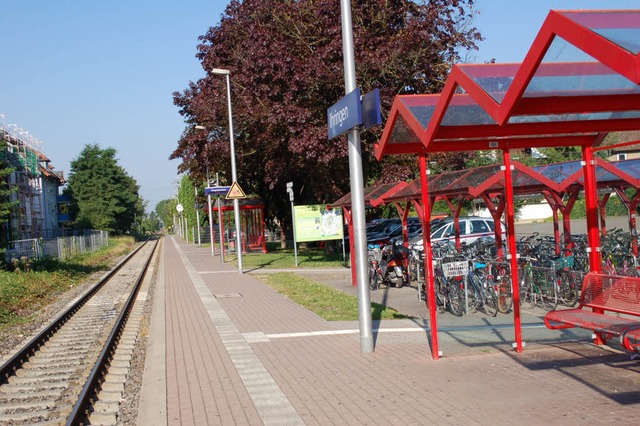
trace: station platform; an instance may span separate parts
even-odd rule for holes
[[[219,257],[212,257],[209,248],[200,248],[169,235],[164,240],[157,277],[137,424],[170,425],[292,425],[365,424],[369,425],[490,424],[581,424],[634,422],[640,402],[640,363],[614,347],[593,346],[584,334],[540,328],[540,313],[532,312],[523,317],[523,335],[527,345],[523,353],[515,353],[511,347],[513,331],[509,326],[512,318],[506,314],[495,319],[439,315],[439,339],[443,357],[434,361],[431,356],[426,308],[418,303],[414,288],[380,290],[371,296],[397,309],[419,309],[414,319],[374,322],[374,353],[361,354],[358,322],[328,322],[272,290],[254,276],[271,272],[265,269],[240,274],[233,265],[221,263]],[[348,274],[338,271],[295,271],[316,280],[349,292]]]

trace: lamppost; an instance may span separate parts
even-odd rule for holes
[[[235,156],[235,151],[233,131],[232,110],[230,84],[230,70],[215,68],[211,70],[212,74],[221,75],[226,75],[227,95],[228,104],[229,126],[229,130],[231,157],[231,163],[232,179],[233,183],[237,183],[237,178]],[[236,250],[238,262],[238,271],[241,275],[243,272],[242,255],[242,237],[240,224],[239,201],[237,198],[233,200],[236,235]]]
[[[295,216],[294,199],[293,182],[288,182],[286,185],[287,192],[288,192],[291,204],[292,216],[293,240],[294,246],[295,262],[295,266],[298,267],[298,262],[297,243],[295,225]]]

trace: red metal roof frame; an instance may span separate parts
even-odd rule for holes
[[[375,150],[377,159],[389,154],[439,152],[461,150],[505,149],[538,146],[589,146],[602,139],[596,133],[636,129],[640,127],[640,118],[616,118],[576,120],[549,122],[509,123],[511,117],[523,115],[640,111],[640,96],[636,93],[596,94],[591,90],[563,96],[558,95],[526,97],[525,92],[537,71],[542,75],[567,76],[568,71],[577,65],[541,63],[555,38],[559,37],[590,55],[600,63],[577,63],[582,76],[597,73],[617,73],[636,84],[640,84],[640,54],[629,51],[583,25],[600,23],[592,15],[597,14],[601,20],[608,12],[616,15],[599,24],[608,28],[623,28],[630,22],[637,27],[638,11],[577,11],[555,11],[551,10],[524,60],[520,66],[507,64],[454,65],[441,94],[435,95],[398,95],[395,100],[381,139]],[[496,124],[441,126],[450,105],[474,105],[478,105]],[[505,76],[516,72],[500,104],[469,75],[472,69],[476,75]],[[399,119],[412,133],[411,138],[403,143],[393,143],[390,139]],[[436,107],[427,124],[424,128],[411,111],[409,106]],[[466,141],[433,143],[439,140],[473,138]],[[457,93],[461,87],[466,93]]]
[[[592,149],[601,142],[606,132],[640,129],[640,56],[635,34],[640,27],[640,11],[550,11],[521,66],[505,64],[454,65],[440,95],[397,95],[381,138],[374,151],[377,159],[389,154],[410,153],[419,154],[422,197],[426,215],[431,210],[425,153],[467,150],[503,150],[505,199],[513,200],[513,185],[511,149],[546,146],[581,146],[583,159],[581,166],[585,186],[590,270],[600,271],[599,240],[597,221],[596,164]],[[523,350],[516,256],[510,256],[513,287],[515,347],[516,353]],[[429,250],[429,222],[423,224],[425,264],[429,269],[428,300],[435,300],[431,250]],[[436,308],[434,303],[428,303],[433,359],[439,358]],[[514,210],[512,202],[506,202],[504,211],[509,229],[514,229]],[[553,50],[564,42],[568,43],[567,55],[553,55]],[[514,233],[508,233],[508,244],[510,253],[517,252]],[[605,343],[606,336],[597,332],[595,344]],[[492,80],[475,80],[480,75],[489,76]],[[571,57],[571,48],[578,52],[577,59]],[[550,62],[544,60],[551,48]]]

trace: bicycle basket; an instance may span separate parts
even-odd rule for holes
[[[469,269],[469,265],[468,261],[458,261],[454,262],[442,263],[442,268],[443,274],[446,278],[458,276],[463,276],[467,274]]]

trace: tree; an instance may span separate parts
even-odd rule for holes
[[[264,200],[268,215],[277,219],[279,223],[290,223],[290,207],[285,190],[285,183],[293,180],[297,204],[332,202],[349,190],[349,174],[347,144],[344,137],[327,140],[326,109],[344,95],[342,47],[339,2],[332,0],[233,0],[227,8],[219,25],[210,29],[201,39],[198,56],[205,70],[224,68],[231,70],[233,114],[239,182],[245,191],[257,194]],[[459,59],[458,50],[475,48],[475,42],[481,38],[476,29],[469,26],[471,0],[436,0],[418,3],[406,0],[361,0],[354,5],[352,14],[358,85],[365,92],[380,87],[383,112],[388,111],[395,95],[401,93],[431,93],[440,91],[451,64]],[[224,79],[217,75],[208,75],[180,93],[174,93],[174,102],[188,124],[171,159],[182,159],[179,170],[190,174],[195,181],[203,181],[207,171],[221,171],[229,185],[229,148],[226,88]],[[373,146],[379,139],[381,129],[363,134],[363,165],[366,183],[415,178],[417,173],[415,156],[392,157],[379,164],[372,156]],[[462,164],[463,154],[448,154],[446,163]],[[195,125],[204,125],[207,131],[197,130]]]
[[[164,225],[164,227],[168,229],[173,226],[173,218],[176,211],[177,200],[175,199],[168,199],[160,201],[156,206],[155,211],[160,220]]]
[[[97,144],[86,145],[77,158],[71,162],[71,167],[68,183],[68,191],[73,198],[72,207],[72,214],[74,218],[74,227],[106,230],[119,234],[124,234],[131,231],[136,217],[142,217],[144,213],[144,204],[138,192],[139,187],[134,179],[127,174],[123,168],[119,166],[115,157],[117,152],[114,148],[101,149]]]

